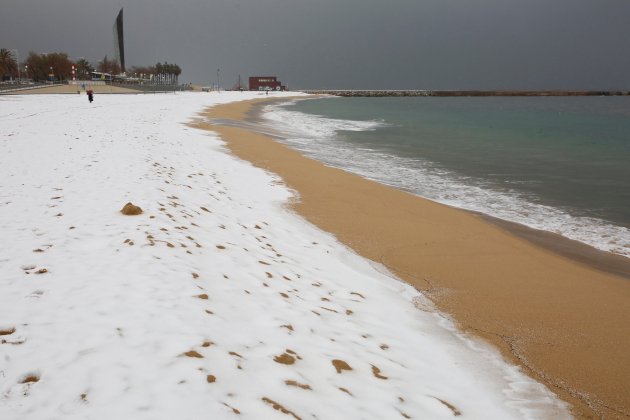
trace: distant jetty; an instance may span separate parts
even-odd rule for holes
[[[322,94],[347,97],[487,97],[491,96],[498,97],[532,97],[547,96],[551,97],[566,96],[630,96],[630,90],[596,90],[574,91],[552,90],[530,91],[506,90],[491,90],[487,91],[481,90],[303,90],[303,92],[310,94]]]

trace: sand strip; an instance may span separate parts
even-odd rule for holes
[[[199,123],[199,127],[218,132],[235,155],[281,176],[289,187],[299,192],[300,200],[292,205],[296,211],[322,229],[331,232],[361,255],[381,263],[431,298],[441,310],[451,315],[463,329],[485,338],[498,347],[506,357],[522,366],[525,372],[546,384],[561,397],[572,404],[577,417],[630,418],[630,326],[630,281],[560,255],[521,238],[475,214],[441,205],[324,165],[274,141],[270,137],[240,128]],[[206,118],[243,120],[258,100],[228,104],[212,109],[206,114]]]

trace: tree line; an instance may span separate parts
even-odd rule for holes
[[[96,71],[116,76],[121,74],[120,64],[115,60],[110,60],[106,56],[94,66],[84,58],[74,61],[70,59],[67,53],[58,52],[37,54],[32,51],[22,63],[18,63],[12,50],[0,48],[0,79],[4,80],[21,77],[35,81],[43,81],[50,80],[63,81],[72,79],[72,66],[75,65],[76,80],[88,80],[92,78],[92,73]],[[158,63],[153,66],[133,66],[126,73],[127,77],[131,77],[157,83],[177,84],[181,69],[177,64]]]
[[[159,62],[153,66],[146,67],[140,66],[133,66],[128,72],[128,76],[146,79],[153,77],[154,81],[165,84],[178,84],[178,78],[182,71],[180,67],[176,64],[164,63],[163,64]]]
[[[18,73],[18,67],[17,60],[12,51],[1,47],[0,52],[0,78],[4,79],[5,76],[11,76]]]

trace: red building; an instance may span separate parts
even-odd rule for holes
[[[277,91],[282,91],[286,90],[286,86],[283,86],[280,81],[277,80],[277,77],[273,76],[265,76],[263,77],[258,76],[254,77],[249,77],[249,91],[268,91],[272,90]]]

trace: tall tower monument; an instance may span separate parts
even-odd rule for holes
[[[113,28],[114,34],[114,40],[115,56],[121,67],[121,72],[124,73],[126,72],[125,64],[124,45],[123,20],[123,9],[121,8],[118,14]]]

